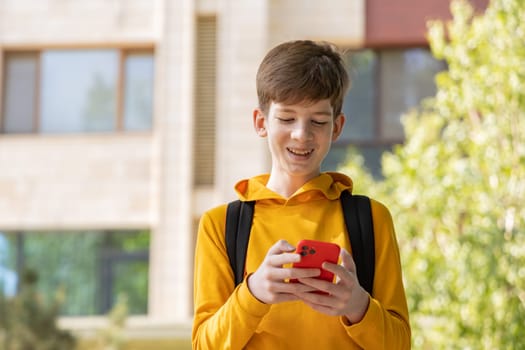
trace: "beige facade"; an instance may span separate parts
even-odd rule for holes
[[[329,40],[348,47],[359,47],[364,37],[364,0],[130,0],[0,0],[0,52],[41,48],[115,47],[122,48],[152,48],[155,54],[154,125],[150,132],[118,132],[114,133],[52,135],[40,134],[0,134],[0,229],[10,230],[47,229],[151,228],[149,291],[149,315],[132,318],[130,325],[147,333],[163,332],[167,334],[189,331],[192,317],[192,263],[196,220],[205,209],[234,198],[232,186],[238,179],[267,171],[269,163],[264,142],[256,137],[251,124],[252,111],[256,104],[254,77],[258,64],[267,50],[280,41],[301,38]],[[214,181],[212,185],[194,186],[194,144],[195,104],[201,102],[195,92],[197,26],[199,18],[209,16],[216,18],[217,53],[215,91],[216,96],[215,117]],[[87,330],[97,326],[97,319],[70,319],[61,320],[65,327]]]

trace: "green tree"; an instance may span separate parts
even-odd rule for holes
[[[350,162],[344,170],[365,183],[356,190],[364,189],[390,206],[396,225],[403,262],[405,282],[410,310],[414,349],[525,349],[525,178],[525,2],[521,0],[492,0],[483,16],[474,16],[472,7],[466,1],[454,0],[451,4],[453,19],[449,22],[436,21],[429,23],[429,40],[434,57],[447,61],[448,70],[436,75],[437,91],[435,96],[425,100],[417,110],[411,111],[403,117],[406,139],[404,144],[385,154],[382,160],[384,180],[376,181]]]

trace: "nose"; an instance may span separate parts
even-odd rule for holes
[[[294,127],[291,134],[292,139],[294,139],[300,141],[305,141],[310,140],[313,136],[311,125],[307,122],[297,122],[294,126]]]

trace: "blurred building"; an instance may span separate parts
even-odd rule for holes
[[[50,298],[58,287],[67,291],[61,324],[86,335],[100,325],[100,321],[122,293],[126,294],[132,315],[129,322],[130,334],[140,339],[188,337],[192,318],[192,261],[197,222],[202,211],[234,198],[233,184],[240,179],[270,170],[264,140],[258,139],[252,128],[252,110],[256,106],[255,77],[257,66],[268,49],[285,40],[306,38],[331,41],[349,50],[348,63],[354,83],[343,108],[348,118],[345,131],[326,161],[325,169],[336,169],[350,144],[363,152],[369,169],[380,177],[379,154],[404,139],[399,115],[434,93],[433,75],[447,66],[431,57],[425,38],[425,22],[430,19],[451,17],[445,0],[322,0],[0,0],[0,255],[0,291],[11,292],[24,267],[38,270],[42,292]],[[485,8],[488,0],[475,1],[478,10]]]

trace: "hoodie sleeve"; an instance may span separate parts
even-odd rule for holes
[[[346,328],[349,335],[362,349],[388,349],[392,350],[411,349],[411,332],[409,322],[408,310],[402,278],[399,250],[394,230],[392,218],[387,208],[381,203],[371,200],[375,240],[376,261],[373,292],[367,313],[359,323],[351,325],[342,321]]]
[[[250,339],[263,317],[269,311],[270,306],[260,302],[252,295],[244,281],[235,288],[233,275],[226,250],[224,234],[226,206],[221,206],[206,213],[202,216],[199,226],[195,252],[194,275],[194,301],[195,313],[192,332],[192,341],[193,349],[242,349]]]

